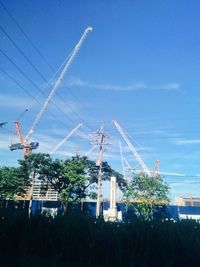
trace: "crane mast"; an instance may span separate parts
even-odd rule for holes
[[[24,139],[22,134],[20,125],[19,121],[16,121],[15,124],[16,129],[20,142],[21,143],[11,144],[9,147],[11,151],[15,150],[19,150],[20,149],[24,151],[24,155],[26,155],[30,154],[30,152],[34,149],[38,149],[36,148],[40,145],[39,144],[38,142],[32,142],[29,144],[24,142]]]
[[[89,33],[93,30],[92,27],[87,27],[79,41],[70,55],[68,60],[64,66],[64,67],[56,82],[51,91],[49,95],[45,101],[44,104],[41,109],[37,116],[25,139],[27,141],[32,133],[39,122],[49,103],[54,95],[55,94],[64,78],[64,77],[70,66],[73,60],[77,54],[81,47],[84,41],[87,37]]]
[[[23,146],[24,142],[24,141],[20,126],[19,121],[16,121],[15,123],[16,131],[17,131],[20,142]]]
[[[136,170],[132,167],[130,165],[127,159],[124,157],[123,160],[124,158],[124,162],[126,166],[125,169],[128,171],[132,171]]]
[[[79,124],[73,129],[72,129],[64,139],[51,151],[50,154],[54,154],[59,148],[61,146],[76,132],[82,125],[83,124]]]
[[[142,168],[142,171],[146,173],[149,176],[151,176],[151,174],[147,167],[140,156],[139,155],[129,140],[127,136],[124,131],[116,120],[113,120],[113,123],[121,135],[131,151],[132,152],[134,156],[137,160]]]
[[[153,172],[152,173],[152,177],[155,177],[160,175],[160,165],[159,160],[156,160]]]
[[[24,146],[24,139],[22,134],[20,125],[19,121],[16,121],[15,124],[16,130],[18,134],[19,139],[22,146],[23,147],[24,155],[28,155],[30,153],[31,149],[31,147],[29,146]]]
[[[120,139],[119,142],[120,154],[122,166],[123,176],[124,179],[125,177],[125,167],[123,154],[122,147]]]

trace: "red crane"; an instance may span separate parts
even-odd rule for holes
[[[16,150],[20,150],[20,149],[24,151],[24,155],[26,155],[30,154],[33,149],[38,149],[36,148],[40,145],[39,144],[38,142],[25,143],[22,133],[19,121],[16,121],[15,124],[16,129],[20,142],[21,143],[11,144],[9,147],[11,151]]]

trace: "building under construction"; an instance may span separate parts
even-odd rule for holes
[[[177,206],[189,206],[200,207],[200,197],[194,197],[190,196],[192,197],[177,197],[175,201]]]

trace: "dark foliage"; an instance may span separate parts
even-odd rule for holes
[[[95,197],[96,187],[99,168],[94,161],[89,160],[88,158],[77,155],[69,159],[65,160],[52,159],[49,154],[35,153],[31,153],[30,155],[26,156],[24,160],[19,160],[20,169],[23,170],[27,178],[32,177],[33,181],[36,178],[43,181],[44,185],[42,188],[42,192],[44,195],[46,191],[47,193],[48,186],[52,186],[58,193],[59,200],[61,200],[65,205],[65,209],[69,204],[81,201],[84,198],[89,195]],[[102,167],[102,180],[109,180],[111,176],[116,176],[117,181],[120,188],[123,191],[126,187],[126,182],[121,174],[112,169],[107,162],[103,162]],[[95,192],[92,190],[95,189]]]
[[[13,199],[17,196],[23,196],[23,195],[25,192],[24,188],[29,185],[29,177],[27,177],[25,170],[25,169],[14,167],[8,167],[4,166],[6,167],[0,167],[0,201],[5,200]]]
[[[163,207],[170,202],[168,197],[169,191],[169,186],[163,181],[161,177],[150,177],[144,174],[140,174],[135,176],[134,176],[129,184],[128,183],[127,189],[124,195],[125,202],[126,202],[128,206],[133,205],[133,201],[134,203],[134,210],[136,211],[137,215],[140,219],[149,220],[153,218],[153,214],[155,210],[155,209]]]
[[[0,218],[0,248],[1,266],[30,266],[45,267],[50,266],[54,267],[69,266],[73,267],[84,266],[101,266],[152,267],[173,267],[178,266],[185,267],[192,266],[200,267],[200,224],[194,221],[189,220],[176,222],[170,221],[139,221],[135,220],[122,223],[106,223],[102,220],[97,220],[94,218],[75,212],[68,213],[67,216],[59,216],[53,219],[49,217],[39,216],[34,216],[29,219],[21,214],[9,214],[1,211]]]

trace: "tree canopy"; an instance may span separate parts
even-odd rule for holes
[[[169,188],[167,184],[163,181],[161,177],[150,177],[144,174],[140,174],[133,177],[130,183],[128,184],[127,189],[124,195],[126,203],[129,205],[134,203],[134,208],[138,216],[146,220],[151,218],[155,209],[156,208],[161,207],[169,203],[168,192],[169,194]]]
[[[22,170],[22,168],[12,167],[0,167],[0,200],[9,200],[13,199],[17,196],[22,195],[25,193],[25,189],[29,184],[29,179]]]
[[[49,154],[40,154],[42,153],[35,154],[33,153],[27,156],[26,156],[24,160],[19,161],[21,168],[24,169],[24,173],[27,175],[33,174],[33,177],[45,182],[46,190],[48,189],[48,186],[52,186],[58,193],[59,199],[63,202],[71,203],[72,202],[79,201],[87,196],[91,195],[95,195],[91,188],[96,186],[97,181],[98,173],[99,168],[94,161],[89,160],[88,158],[77,155],[69,159],[64,160],[52,159]],[[111,176],[116,176],[119,186],[122,190],[126,187],[126,183],[122,175],[111,168],[107,162],[103,162],[102,167],[102,180],[109,180]]]

